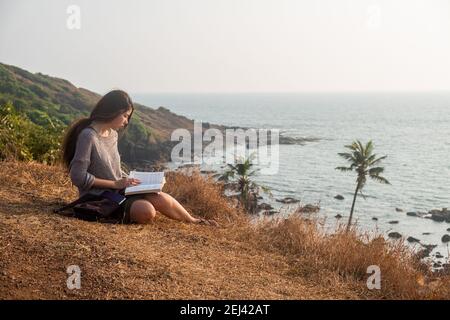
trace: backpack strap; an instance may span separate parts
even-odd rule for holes
[[[54,208],[53,213],[59,213],[67,210],[68,209],[72,208],[76,205],[90,200],[95,197],[97,195],[89,194],[90,193],[86,194],[72,202],[60,208],[55,209]]]

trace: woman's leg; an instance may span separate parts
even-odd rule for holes
[[[193,217],[188,213],[180,203],[167,193],[161,192],[159,193],[154,193],[148,194],[144,197],[153,205],[155,209],[170,218],[181,221],[194,223],[198,223],[202,220]]]
[[[130,222],[132,222],[140,224],[146,224],[152,222],[156,214],[156,211],[153,205],[148,201],[144,199],[138,199],[140,200],[136,200],[131,204],[130,211]]]

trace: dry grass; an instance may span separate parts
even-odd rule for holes
[[[328,283],[334,280],[336,287],[344,284],[365,298],[384,299],[449,299],[450,277],[446,276],[438,278],[428,271],[429,267],[421,262],[406,245],[398,241],[387,241],[380,235],[374,235],[359,233],[355,229],[345,232],[345,227],[339,227],[331,234],[326,234],[315,220],[306,220],[300,215],[292,215],[286,219],[274,219],[263,222],[253,229],[254,241],[259,241],[267,250],[280,253],[291,258],[296,273],[300,276],[310,278],[322,283]],[[368,274],[367,268],[373,265],[379,266],[381,274],[381,290],[368,290],[367,285]]]
[[[192,171],[186,172],[181,171],[167,173],[167,182],[164,191],[170,194],[183,204],[188,211],[194,214],[207,218],[212,218],[222,223],[227,223],[236,222],[242,220],[244,213],[231,205],[231,204],[223,195],[224,185],[220,183],[215,183],[214,179],[210,176],[203,176],[196,170]]]
[[[222,186],[198,174],[174,173],[169,174],[166,192],[173,195],[193,213],[221,221],[225,228],[215,228],[179,223],[158,215],[156,221],[149,225],[114,225],[87,222],[51,214],[51,208],[76,198],[77,194],[64,171],[60,168],[34,163],[0,162],[0,299],[24,298],[57,299],[285,299],[431,299],[449,299],[450,282],[447,277],[431,276],[405,247],[384,241],[381,237],[360,235],[354,230],[347,234],[341,231],[329,236],[320,231],[315,221],[306,221],[296,214],[289,218],[252,223],[222,196]],[[68,290],[66,286],[66,267],[73,264],[79,265],[82,271],[82,290]],[[367,265],[379,265],[382,273],[382,290],[367,290]]]

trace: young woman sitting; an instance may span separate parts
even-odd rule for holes
[[[87,193],[99,194],[105,190],[116,192],[123,194],[125,188],[139,184],[140,180],[129,178],[121,169],[121,162],[118,150],[118,130],[126,128],[134,111],[134,106],[128,94],[120,90],[114,90],[103,96],[98,102],[88,118],[81,119],[73,123],[66,133],[62,147],[63,163],[69,171],[71,180],[78,188],[80,197]],[[160,192],[141,195],[127,196],[121,207],[122,222],[143,224],[151,222],[155,217],[156,213],[159,212],[170,218],[185,222],[218,226],[216,221],[191,216],[180,203],[167,193]]]

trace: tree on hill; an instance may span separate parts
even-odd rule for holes
[[[350,167],[338,167],[335,169],[346,172],[349,171],[354,171],[357,173],[356,184],[356,188],[355,190],[349,218],[347,226],[347,232],[351,225],[355,203],[358,192],[362,194],[362,190],[366,183],[368,178],[384,184],[390,184],[389,181],[380,175],[384,172],[384,167],[377,166],[388,156],[384,156],[377,158],[376,154],[373,154],[373,144],[371,140],[364,146],[358,139],[350,145],[344,146],[352,152],[337,154],[349,162],[350,162]]]

